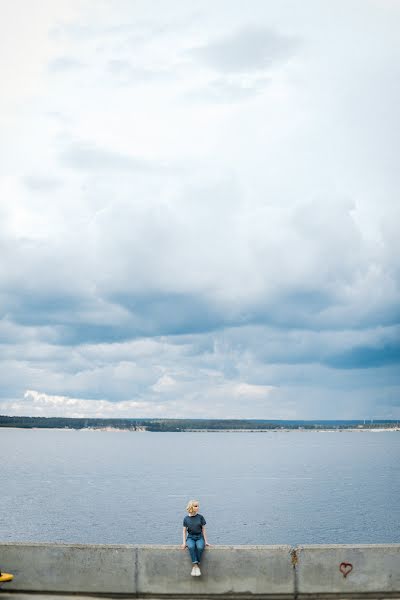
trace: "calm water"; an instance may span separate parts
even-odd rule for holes
[[[186,500],[192,497],[200,499],[202,513],[207,518],[210,542],[218,544],[385,543],[400,542],[400,432],[364,432],[178,433],[142,433],[89,431],[0,429],[1,477],[0,506],[0,541],[12,540],[53,541],[92,543],[147,543],[178,544],[181,540],[182,522]]]

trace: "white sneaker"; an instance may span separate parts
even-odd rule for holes
[[[201,576],[201,571],[199,565],[196,565],[196,571],[195,575],[197,576]]]
[[[197,568],[196,570],[197,565],[193,565],[192,571],[191,572],[191,576],[197,576]]]

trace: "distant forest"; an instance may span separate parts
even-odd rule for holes
[[[251,420],[229,419],[111,419],[87,418],[39,417],[5,416],[0,416],[0,427],[78,429],[99,429],[110,428],[137,431],[169,432],[205,430],[211,431],[224,430],[250,430],[323,429],[346,429],[353,428],[368,429],[380,427],[387,428],[398,425],[398,421],[394,420],[304,420]]]

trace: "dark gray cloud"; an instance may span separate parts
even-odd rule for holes
[[[335,295],[330,289],[317,289],[310,283],[308,290],[304,285],[300,284],[297,289],[283,290],[271,295],[271,298],[266,297],[261,304],[254,306],[252,311],[246,313],[247,322],[269,325],[286,330],[300,328],[305,328],[308,330],[316,330],[331,329],[332,325],[328,319],[324,318],[323,314],[326,309],[335,305]]]
[[[221,73],[249,73],[268,69],[289,59],[295,52],[299,46],[299,40],[281,34],[274,30],[265,28],[249,26],[219,40],[210,42],[191,50],[190,54]]]
[[[224,314],[224,310],[218,307],[203,294],[166,292],[151,295],[143,294],[134,296],[112,295],[111,300],[129,310],[133,316],[140,324],[141,330],[139,335],[154,336],[166,335],[175,336],[216,331],[230,324],[230,318]]]
[[[83,297],[68,295],[67,289],[62,290],[49,290],[43,291],[37,290],[14,292],[8,300],[7,315],[12,318],[13,322],[22,325],[32,325],[36,326],[45,325],[56,326],[68,323],[76,322],[79,309],[85,301]]]
[[[217,310],[206,298],[200,295],[172,293],[125,295],[110,295],[107,299],[107,304],[99,311],[99,296],[88,297],[82,290],[82,295],[68,295],[68,290],[33,291],[28,295],[23,293],[10,295],[7,304],[3,305],[8,319],[15,324],[30,327],[52,327],[54,341],[60,345],[71,345],[120,342],[145,337],[174,336],[215,331],[225,326],[228,322],[221,310]],[[123,310],[117,311],[120,306]]]
[[[197,362],[213,352],[213,335],[223,341],[229,354],[233,353],[238,357],[249,351],[260,364],[291,365],[320,364],[336,370],[373,369],[384,366],[400,365],[400,353],[396,330],[390,327],[374,331],[372,327],[378,325],[372,321],[357,329],[331,328],[328,323],[315,318],[334,302],[334,297],[315,290],[303,290],[276,298],[261,311],[257,308],[243,312],[228,311],[203,294],[162,292],[129,294],[125,293],[111,294],[101,300],[98,291],[89,297],[83,289],[69,295],[67,281],[65,290],[30,291],[29,295],[22,291],[14,293],[3,306],[9,325],[5,330],[7,341],[11,324],[31,328],[42,328],[41,339],[62,346],[77,346],[89,344],[111,344],[144,338],[169,337],[173,345],[189,345],[189,353]],[[218,368],[231,377],[236,373],[232,362],[228,367],[224,356],[219,364],[209,364],[208,368]]]
[[[296,368],[301,378],[309,379],[312,372],[316,365],[326,373],[332,369],[339,370],[374,369],[386,367],[400,378],[400,371],[393,366],[400,364],[399,346],[400,332],[399,327],[372,328],[363,330],[321,330],[306,328],[294,328],[290,326],[286,328],[278,328],[269,324],[251,324],[234,327],[226,327],[215,335],[222,341],[232,354],[238,357],[249,353],[252,357],[253,364],[266,365],[275,365],[278,369],[278,378],[272,382],[282,383],[282,374],[286,372],[285,366],[290,365]],[[189,342],[199,355],[208,355],[212,351],[206,342],[208,335],[196,340],[189,337]],[[390,378],[387,373],[380,381],[380,385],[384,385],[386,379],[389,385]],[[354,374],[354,381],[360,386],[359,375]],[[337,375],[336,371],[332,371],[332,381]],[[317,380],[320,375],[317,368]],[[367,386],[372,382],[367,379]],[[305,370],[306,364],[310,370]],[[374,376],[376,382],[376,371]]]
[[[357,346],[329,358],[325,363],[337,369],[367,369],[381,367],[391,365],[397,365],[399,368],[399,381],[400,379],[400,338],[397,342],[387,343],[380,346]]]

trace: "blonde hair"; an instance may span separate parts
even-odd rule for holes
[[[187,505],[186,508],[187,512],[190,514],[194,514],[194,504],[199,504],[198,500],[190,500]]]

